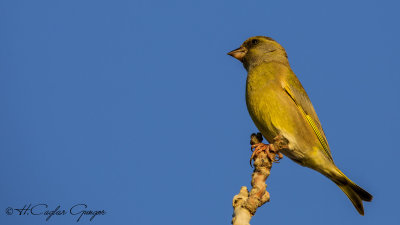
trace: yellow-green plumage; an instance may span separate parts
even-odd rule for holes
[[[282,153],[296,162],[319,172],[326,176],[334,182],[342,189],[352,202],[360,214],[364,215],[362,200],[368,201],[372,201],[372,196],[349,179],[336,167],[333,161],[328,143],[321,125],[309,98],[297,77],[290,68],[286,53],[283,47],[270,38],[259,36],[250,38],[244,42],[240,48],[228,53],[242,62],[248,73],[246,87],[246,101],[248,110],[251,117],[257,127],[270,144],[274,142],[274,138],[279,136],[288,142],[287,148],[282,149]]]

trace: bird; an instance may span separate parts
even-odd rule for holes
[[[259,143],[252,146],[255,150],[250,160],[261,151],[278,151],[300,165],[310,168],[322,174],[334,182],[348,197],[360,215],[364,215],[363,201],[371,201],[373,196],[349,179],[334,163],[326,137],[314,108],[304,88],[290,66],[286,50],[274,39],[264,36],[255,36],[249,38],[238,48],[227,54],[239,60],[247,71],[246,88],[246,103],[249,114],[257,128],[270,144]]]

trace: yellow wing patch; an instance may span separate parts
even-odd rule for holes
[[[299,109],[302,114],[308,123],[309,123],[317,137],[319,141],[323,147],[324,152],[326,156],[333,161],[332,156],[331,156],[327,142],[323,134],[322,135],[318,128],[311,116],[306,113],[303,108],[297,101],[288,86],[285,87],[284,88],[285,92],[287,93],[294,102]]]

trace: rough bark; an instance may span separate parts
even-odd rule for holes
[[[257,209],[270,200],[270,196],[266,189],[267,186],[265,182],[269,175],[272,165],[275,160],[277,152],[273,151],[269,151],[269,158],[267,152],[262,151],[255,156],[254,165],[254,170],[252,174],[252,178],[251,182],[252,188],[249,193],[247,187],[243,186],[240,191],[239,194],[234,196],[233,201],[233,205],[234,211],[232,221],[232,225],[250,225],[250,220],[255,214]],[[262,142],[262,136],[259,134],[251,134],[251,145],[257,144]]]

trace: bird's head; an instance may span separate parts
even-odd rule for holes
[[[248,39],[238,48],[227,54],[237,59],[242,62],[244,66],[247,70],[251,67],[259,64],[263,62],[276,61],[284,63],[288,63],[287,59],[287,55],[285,49],[281,45],[271,38],[263,36],[256,36]]]

